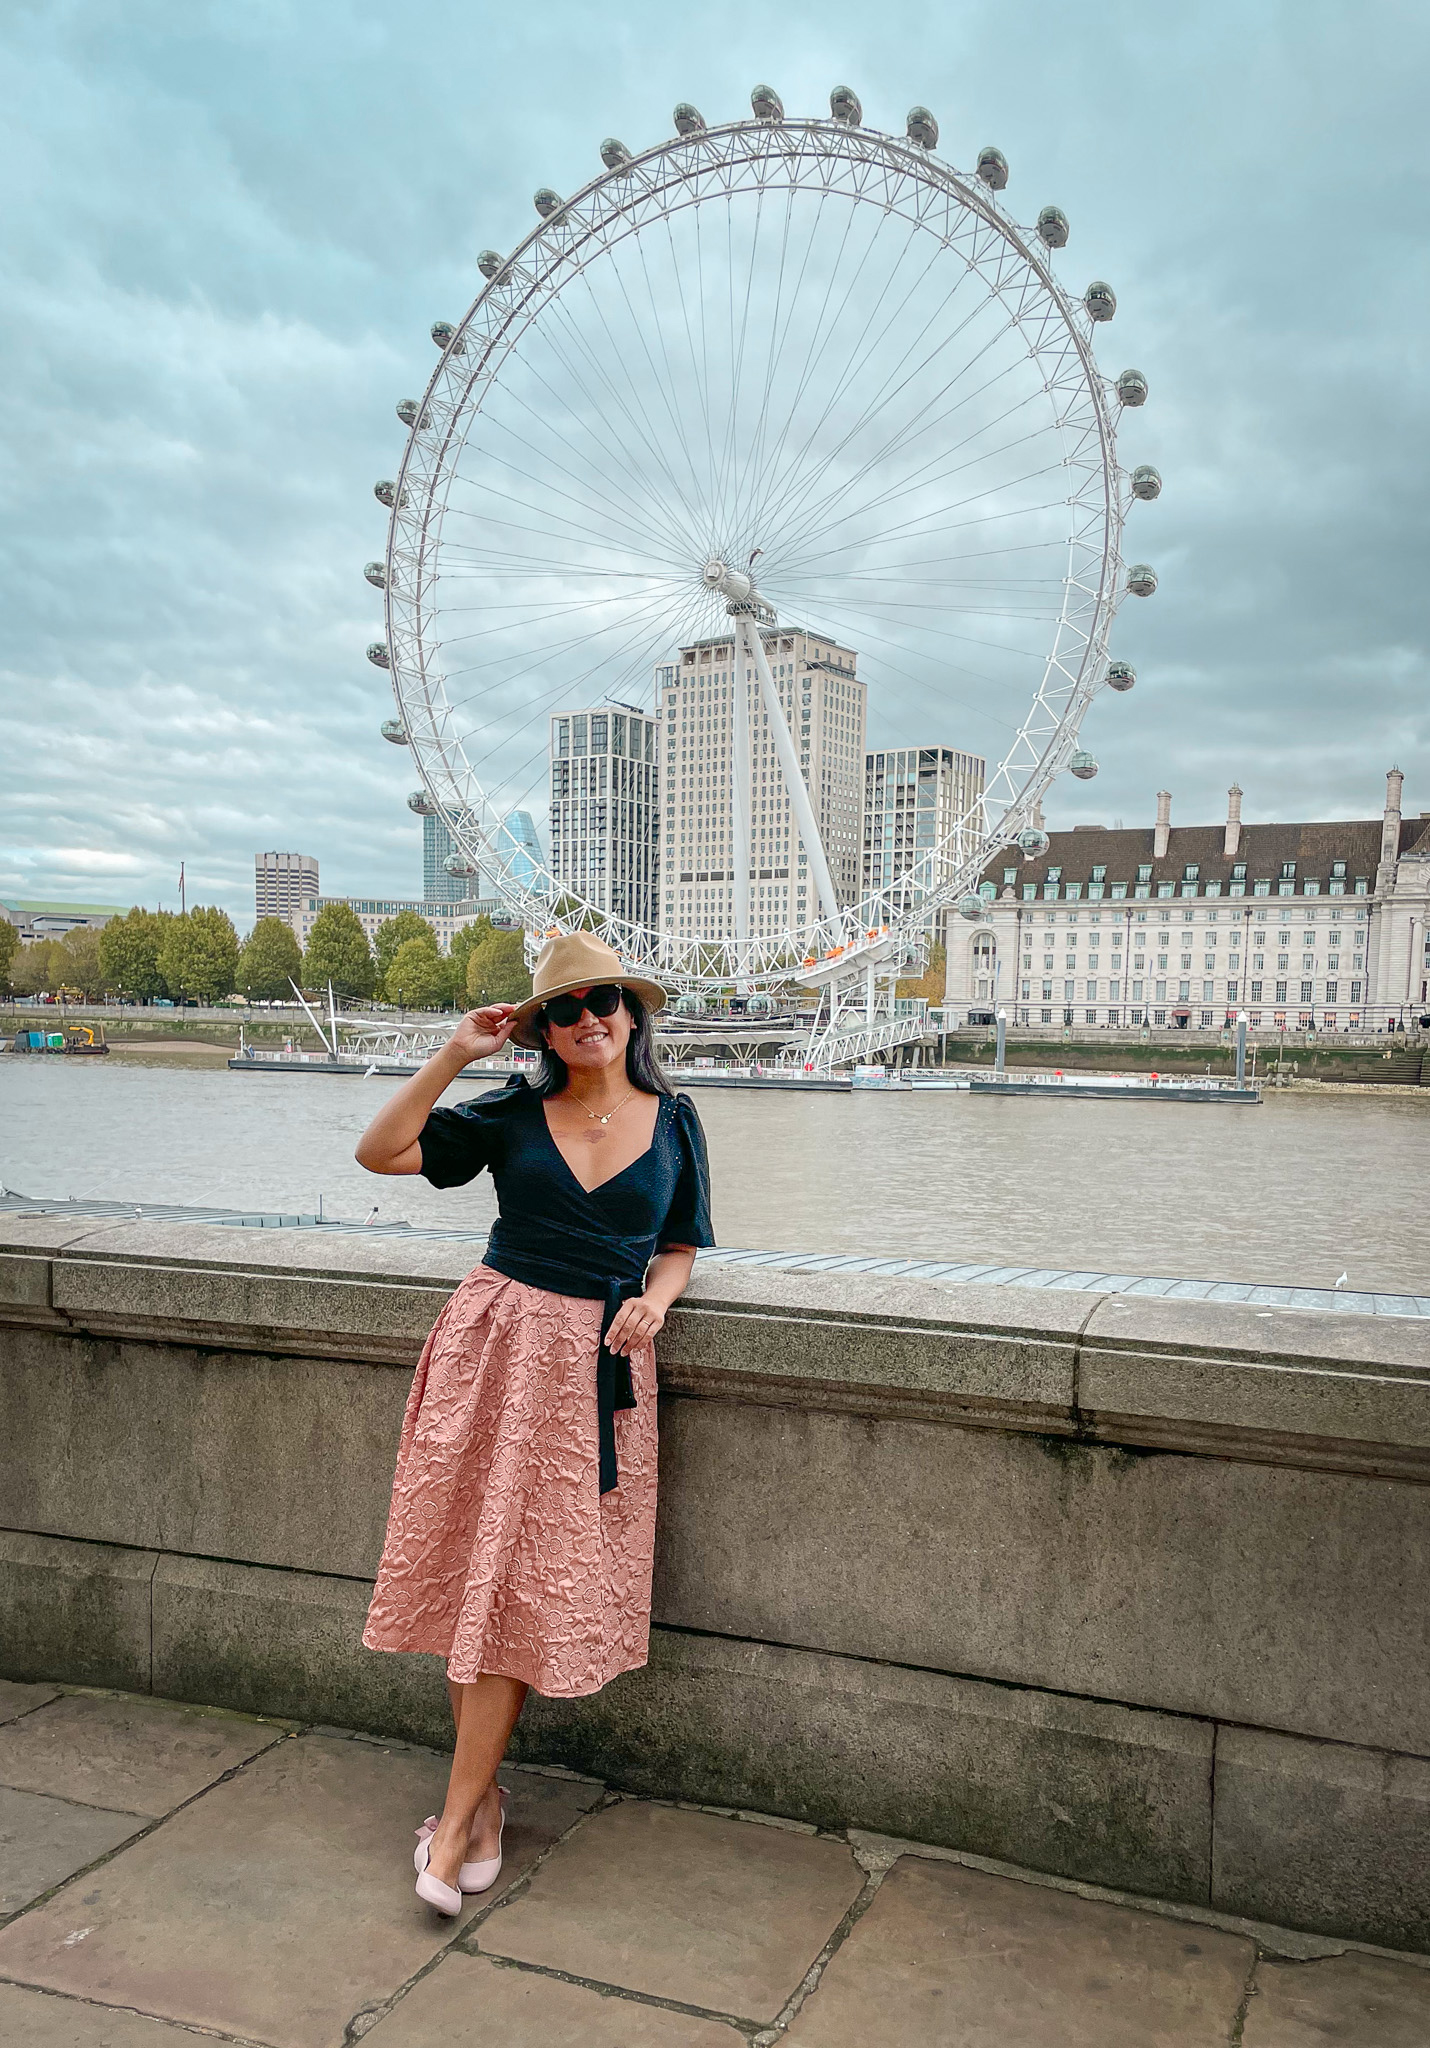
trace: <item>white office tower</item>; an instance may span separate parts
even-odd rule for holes
[[[255,918],[278,917],[291,922],[299,911],[304,900],[319,894],[319,864],[317,858],[296,853],[271,851],[255,856]]]
[[[563,711],[552,715],[550,735],[550,811],[551,873],[556,885],[600,909],[649,927],[654,924],[658,847],[658,725],[652,715],[625,704],[608,704],[591,711]]]
[[[985,787],[986,761],[943,745],[868,752],[865,759],[862,883],[866,897],[894,889],[891,907],[904,912],[952,877],[964,852],[973,852],[979,842],[981,818],[970,815]],[[966,848],[956,828],[965,820]]]
[[[734,936],[735,861],[732,772],[736,689],[744,690],[750,749],[750,927],[753,935],[798,930],[822,915],[817,886],[799,835],[753,664],[737,677],[732,635],[688,645],[655,672],[664,730],[660,923],[669,932],[723,938]],[[839,902],[851,904],[859,895],[867,691],[855,674],[857,655],[816,631],[761,629],[761,638],[782,709],[788,722]]]

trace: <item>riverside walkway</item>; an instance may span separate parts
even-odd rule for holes
[[[513,1794],[502,1879],[449,1923],[415,1900],[410,1861],[414,1825],[439,1803],[447,1761],[438,1751],[376,1737],[94,1689],[0,1681],[0,2040],[17,2048],[179,2048],[197,2038],[276,2048],[477,2048],[735,2048],[866,2048],[1224,2048],[1423,2048],[1430,2036],[1430,1962],[1033,1874],[960,1852],[745,1813],[613,1794],[595,1779],[545,1767],[504,1770]]]

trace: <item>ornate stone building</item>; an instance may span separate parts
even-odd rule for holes
[[[1391,770],[1380,819],[1244,826],[1239,788],[1232,787],[1223,824],[1174,827],[1169,793],[1161,791],[1154,825],[1129,831],[1085,825],[1051,835],[1046,855],[1026,862],[1014,851],[992,862],[981,883],[989,918],[973,925],[953,914],[947,924],[947,1008],[956,1021],[990,1020],[998,1007],[1016,1024],[1216,1029],[1244,1010],[1253,1029],[1355,1030],[1400,1028],[1430,1011],[1430,812],[1403,816],[1401,771]]]

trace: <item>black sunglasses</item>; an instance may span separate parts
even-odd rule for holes
[[[567,993],[554,997],[542,1007],[543,1021],[563,1028],[572,1028],[586,1011],[595,1019],[609,1018],[621,1005],[623,989],[617,984],[600,984],[592,987],[584,996]]]

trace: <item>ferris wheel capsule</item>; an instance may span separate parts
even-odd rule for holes
[[[406,727],[400,719],[389,719],[382,722],[380,732],[384,740],[396,745],[409,745],[409,735]]]
[[[608,137],[601,143],[599,153],[604,166],[611,171],[618,170],[632,161],[632,153],[618,138]]]
[[[397,403],[396,410],[398,418],[409,428],[416,426],[424,428],[430,424],[430,416],[420,405],[417,400],[405,399]]]
[[[478,254],[477,265],[480,274],[489,281],[496,277],[505,268],[505,260],[496,250],[486,249]]]
[[[444,872],[454,877],[471,877],[479,872],[478,867],[464,854],[454,851],[443,860]]]
[[[1090,780],[1096,776],[1099,765],[1095,757],[1088,751],[1079,750],[1072,755],[1068,765],[1073,776],[1080,780]]]
[[[395,481],[383,479],[374,484],[374,495],[381,503],[390,508],[396,506],[400,509],[407,505],[407,494],[404,489],[399,495]]]
[[[957,905],[958,914],[966,920],[971,922],[979,919],[984,914],[984,903],[982,897],[976,893],[967,893],[960,898]]]
[[[830,94],[831,117],[847,126],[856,127],[862,124],[862,105],[857,95],[849,87],[837,86]]]
[[[465,353],[465,342],[459,337],[457,329],[452,323],[440,320],[433,323],[430,331],[433,342],[442,350],[459,356]]]
[[[706,124],[698,109],[689,103],[681,102],[674,109],[673,118],[677,133],[683,137],[706,133]]]
[[[751,92],[751,107],[757,119],[769,122],[778,122],[784,119],[784,108],[781,98],[773,88],[760,83]]]
[[[1037,218],[1036,231],[1040,239],[1050,249],[1060,249],[1067,245],[1070,230],[1067,217],[1060,208],[1050,205],[1042,208]]]
[[[1028,861],[1038,859],[1048,851],[1050,844],[1050,838],[1046,831],[1039,827],[1031,826],[1026,828],[1017,835],[1015,842]]]
[[[1142,406],[1146,401],[1148,394],[1147,378],[1138,370],[1130,367],[1119,374],[1115,386],[1121,404],[1125,407],[1134,408]]]
[[[980,150],[976,165],[976,175],[990,190],[1001,191],[1007,187],[1009,172],[1007,159],[999,149],[990,145]]]
[[[1130,690],[1136,683],[1136,670],[1131,664],[1121,661],[1116,661],[1109,664],[1105,679],[1108,687],[1120,693]]]
[[[1150,565],[1138,563],[1130,566],[1127,573],[1126,586],[1129,592],[1140,597],[1146,597],[1152,595],[1158,587],[1158,579],[1155,571]]]
[[[379,589],[385,589],[387,585],[387,576],[385,564],[379,561],[370,561],[364,567],[364,576],[373,586]]]
[[[533,196],[533,203],[536,210],[544,219],[549,220],[561,211],[564,203],[559,194],[550,188],[540,188]]]
[[[366,650],[367,659],[375,665],[386,669],[391,667],[390,651],[387,642],[378,641],[369,644]]]
[[[1131,472],[1130,483],[1132,494],[1138,500],[1149,502],[1158,498],[1162,489],[1162,478],[1156,468],[1150,465],[1140,465]]]
[[[1111,319],[1116,311],[1116,297],[1111,286],[1102,280],[1094,280],[1089,285],[1084,295],[1084,304],[1091,319],[1095,322],[1105,322]]]
[[[908,140],[923,148],[932,149],[937,147],[939,132],[937,120],[927,108],[917,105],[910,109],[906,119],[906,133]]]
[[[415,814],[423,817],[436,815],[436,808],[425,789],[419,789],[410,793],[407,798],[407,807]]]

